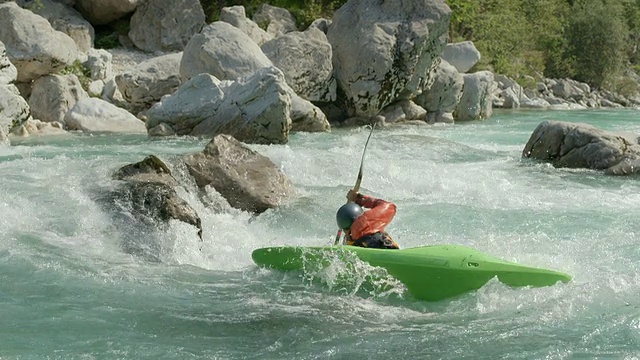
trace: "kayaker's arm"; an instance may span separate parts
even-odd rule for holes
[[[395,205],[392,203],[385,200],[376,198],[358,193],[353,190],[350,190],[347,195],[348,201],[354,202],[363,207],[370,209],[383,205],[387,204],[393,206],[393,214],[390,214],[392,218],[395,214]]]

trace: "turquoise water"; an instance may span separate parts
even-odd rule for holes
[[[587,122],[600,128],[640,133],[640,111],[622,111],[500,112],[489,121],[455,125],[376,129],[368,148],[361,190],[396,202],[399,212],[388,229],[402,247],[449,243],[470,246],[506,260],[568,272],[575,278],[569,283],[541,289],[512,289],[493,281],[478,291],[439,303],[413,301],[393,279],[386,279],[393,291],[370,290],[360,286],[371,270],[362,264],[353,275],[338,264],[330,271],[314,274],[282,273],[255,268],[249,255],[254,248],[276,245],[325,245],[335,237],[334,211],[345,201],[345,193],[354,184],[367,129],[337,129],[329,134],[294,134],[287,146],[251,146],[272,159],[293,181],[296,192],[287,206],[256,216],[232,209],[214,192],[209,194],[206,208],[189,187],[180,192],[199,212],[204,222],[204,245],[199,242],[194,227],[174,222],[167,228],[151,234],[107,210],[100,198],[116,185],[109,175],[121,166],[154,154],[166,157],[202,150],[208,141],[192,139],[150,140],[143,136],[86,136],[28,139],[0,149],[0,359],[566,359],[637,359],[640,355],[640,229],[640,183],[638,178],[611,178],[594,171],[558,169],[519,157],[533,129],[544,119]],[[131,243],[143,250],[133,255],[125,251]]]

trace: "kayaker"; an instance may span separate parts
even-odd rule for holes
[[[396,212],[396,207],[393,203],[380,199],[358,193],[352,189],[348,192],[347,197],[348,203],[342,206],[337,212],[336,217],[338,225],[345,233],[345,243],[348,245],[372,248],[395,249],[399,249],[398,245],[388,234],[384,229],[392,220]],[[369,209],[366,212],[363,207]]]

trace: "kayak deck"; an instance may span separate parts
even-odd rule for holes
[[[311,247],[289,246],[261,248],[253,251],[252,257],[257,266],[286,271],[304,270],[309,266],[316,268],[328,267],[336,258],[343,260],[355,254],[359,259],[375,267],[384,268],[392,276],[402,282],[413,297],[420,300],[435,301],[456,296],[478,289],[495,277],[501,282],[512,287],[520,287],[524,286],[541,287],[553,285],[559,282],[567,282],[572,279],[569,275],[552,270],[521,265],[499,259],[467,247],[455,245],[435,245],[397,250],[374,249],[350,246],[329,246]]]

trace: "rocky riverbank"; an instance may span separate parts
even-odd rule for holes
[[[640,97],[628,98],[605,91],[595,91],[585,84],[568,79],[524,79],[525,88],[514,80],[488,71],[470,72],[481,56],[471,42],[447,43],[447,31],[452,12],[442,0],[416,0],[401,4],[350,0],[329,19],[319,19],[306,29],[296,29],[295,19],[287,10],[265,5],[249,19],[242,6],[223,8],[219,21],[207,25],[199,0],[182,0],[177,4],[116,0],[108,2],[41,0],[37,1],[5,1],[0,7],[0,137],[5,144],[13,136],[63,133],[67,131],[102,132],[147,132],[150,136],[189,135],[212,137],[225,132],[245,142],[286,143],[290,131],[330,131],[331,127],[377,122],[387,123],[449,123],[489,119],[494,108],[577,109],[608,107],[638,107]],[[128,33],[119,37],[120,47],[108,50],[95,48],[95,28],[124,18],[128,20]]]

